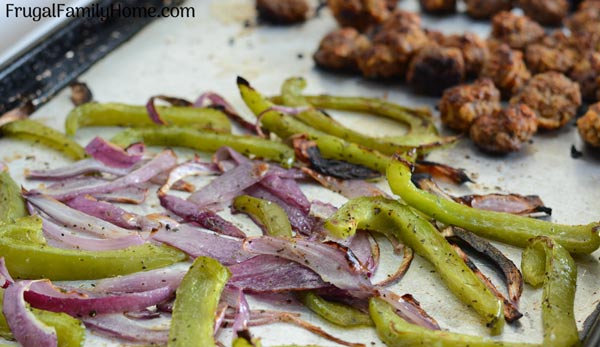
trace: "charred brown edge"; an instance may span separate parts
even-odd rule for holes
[[[463,184],[468,182],[473,183],[474,181],[469,177],[464,169],[460,168],[455,168],[445,164],[424,160],[417,160],[415,167],[415,169],[418,173],[419,169],[419,166],[424,166],[428,168],[440,169],[439,172],[444,173],[444,177],[449,179],[453,182],[457,184]]]

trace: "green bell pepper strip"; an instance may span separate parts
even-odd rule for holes
[[[251,216],[256,221],[262,225],[266,234],[271,236],[292,237],[293,235],[291,226],[286,212],[276,203],[266,200],[246,195],[240,195],[233,200],[233,206],[236,211],[245,213]]]
[[[73,136],[79,128],[89,126],[117,126],[140,127],[161,127],[150,119],[146,106],[136,106],[117,103],[87,103],[73,109],[67,116],[65,124],[65,130],[68,136]],[[182,126],[215,131],[216,132],[231,133],[231,123],[225,114],[217,109],[209,108],[179,107],[169,107],[157,106],[156,108],[162,119],[170,125]]]
[[[52,247],[47,244],[42,232],[42,221],[37,215],[19,219],[16,223],[0,226],[0,253],[6,260],[7,267],[10,273],[16,278],[63,280],[86,280],[117,276],[167,266],[187,259],[185,254],[167,246],[158,246],[148,243],[120,250],[100,251],[90,251],[63,249]]]
[[[387,178],[392,191],[401,197],[408,205],[445,224],[461,227],[481,236],[516,246],[526,247],[530,239],[537,236],[548,236],[553,238],[571,253],[591,253],[600,247],[600,237],[598,233],[600,229],[600,223],[596,222],[585,225],[561,225],[537,219],[506,213],[482,210],[469,207],[434,195],[428,192],[418,189],[411,181],[411,164],[403,158],[397,157],[391,162],[387,172]]]
[[[84,148],[74,141],[62,133],[34,120],[27,119],[13,121],[0,127],[0,137],[3,136],[30,141],[36,143],[40,143],[57,150],[75,160],[84,159],[87,155]]]
[[[21,189],[17,183],[12,179],[6,167],[0,173],[0,225],[8,223],[12,223],[17,219],[28,215],[24,199],[21,195]]]
[[[381,138],[371,137],[346,127],[317,109],[310,109],[295,115],[295,118],[308,125],[327,134],[358,144],[367,148],[373,149],[387,155],[391,155],[398,152],[404,152],[415,147],[420,147],[421,152],[433,149],[447,143],[455,142],[456,138],[440,138],[435,131],[435,126],[433,133],[421,134],[412,134],[401,137],[405,140],[397,141],[399,140],[391,141]],[[306,85],[306,81],[301,78],[290,78],[284,82],[281,92],[281,99],[286,106],[312,106],[301,94],[302,91]]]
[[[250,342],[244,338],[240,337],[239,337],[232,341],[232,347],[262,347],[262,345],[259,339],[255,339],[254,338],[252,342]],[[294,345],[276,346],[273,347],[321,347],[317,345],[297,345]]]
[[[320,296],[311,291],[299,293],[299,296],[304,305],[323,318],[328,321],[339,326],[346,327],[369,326],[373,326],[373,323],[369,315],[348,305],[342,303],[332,302],[324,299]]]
[[[204,152],[213,152],[223,146],[229,146],[246,156],[251,155],[275,161],[286,167],[291,167],[294,161],[295,155],[293,150],[285,144],[254,136],[226,134],[222,134],[182,127],[163,126],[156,128],[133,128],[127,129],[115,135],[110,141],[122,147],[138,142],[143,142],[148,145],[171,146],[192,148]]]
[[[231,274],[229,270],[214,259],[205,257],[198,257],[187,272],[176,292],[169,337],[168,346],[197,347],[212,347],[216,346],[213,334],[215,317],[221,294]]]
[[[257,117],[260,116],[261,125],[281,138],[285,139],[298,134],[305,134],[316,143],[322,156],[326,158],[346,161],[351,163],[365,166],[379,172],[384,173],[390,161],[390,157],[373,150],[368,149],[361,146],[327,134],[311,127],[294,118],[271,109],[274,105],[251,87],[244,79],[238,77],[238,85],[242,97],[247,105]]]
[[[466,347],[543,347],[537,344],[506,342],[498,341],[475,336],[461,334],[438,330],[431,330],[409,323],[397,315],[393,307],[381,299],[373,297],[369,302],[369,308],[371,316],[375,324],[378,335],[385,344],[390,347]]]
[[[380,232],[386,236],[398,239],[432,264],[441,278],[453,294],[479,314],[490,328],[492,334],[499,334],[504,326],[503,303],[485,285],[464,262],[452,247],[430,222],[413,212],[411,208],[396,201],[380,197],[362,197],[351,200],[345,204],[332,216],[325,222],[325,227],[333,237],[346,238],[354,234],[357,229],[365,229]]]
[[[31,308],[32,313],[42,322],[47,325],[55,328],[57,335],[59,347],[81,347],[85,338],[85,327],[79,320],[64,313],[58,313]],[[11,340],[13,337],[4,315],[0,309],[0,336]],[[3,300],[4,290],[0,288],[0,303]]]
[[[543,284],[542,317],[544,333],[543,346],[548,347],[571,347],[580,345],[574,313],[574,300],[576,288],[577,270],[576,264],[564,247],[547,237],[540,236],[532,239],[522,255],[522,271],[525,282],[536,287]]]

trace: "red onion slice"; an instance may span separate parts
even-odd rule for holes
[[[91,194],[95,198],[107,202],[139,205],[145,201],[147,197],[149,188],[149,183],[143,183],[137,185],[129,186],[112,192]]]
[[[274,255],[294,261],[305,266],[320,275],[323,280],[341,289],[348,290],[358,297],[363,297],[371,295],[374,289],[368,278],[367,272],[349,249],[336,244],[312,242],[300,239],[290,239],[267,236],[247,238],[244,242],[244,249],[253,253]]]
[[[422,309],[416,301],[409,294],[402,296],[386,289],[378,289],[379,293],[378,297],[384,300],[395,308],[397,313],[406,320],[414,324],[433,330],[440,330],[438,323]]]
[[[167,125],[167,122],[162,119],[157,111],[155,104],[155,99],[159,98],[158,96],[154,96],[149,98],[148,102],[146,103],[146,107],[148,114],[150,118],[155,124],[162,125]]]
[[[248,259],[254,255],[247,252],[242,249],[242,241],[215,233],[205,229],[197,228],[184,224],[180,224],[163,216],[162,221],[163,226],[151,237],[155,240],[167,244],[184,252],[192,257],[205,256],[213,258],[225,265],[234,264]]]
[[[87,158],[66,166],[54,169],[40,170],[32,170],[26,173],[26,177],[29,179],[44,180],[59,180],[63,179],[91,173],[105,173],[117,176],[123,176],[129,173],[134,168],[131,166],[123,168],[121,167],[111,167],[93,158]]]
[[[64,190],[46,190],[45,193],[59,200],[64,200],[71,199],[79,195],[89,194],[93,195],[118,191],[132,185],[137,185],[148,181],[153,177],[162,172],[171,168],[177,164],[177,158],[173,151],[169,150],[164,150],[147,163],[123,177],[118,178],[112,181],[101,183],[91,186],[82,187],[66,191]]]
[[[166,286],[142,292],[111,294],[100,294],[88,291],[74,291],[68,292],[63,289],[59,288],[53,286],[50,281],[45,280],[36,282],[31,286],[30,290],[25,293],[25,300],[34,307],[54,312],[63,312],[75,317],[92,317],[97,314],[112,313],[120,313],[126,311],[133,311],[138,310],[155,305],[171,297],[173,290],[168,286]]]
[[[12,284],[5,290],[2,309],[7,322],[14,337],[22,346],[49,347],[56,347],[58,343],[56,332],[54,328],[47,326],[37,319],[33,313],[27,307],[24,298],[24,294],[29,290],[34,281],[20,281]]]
[[[140,272],[127,275],[98,280],[91,291],[103,293],[140,292],[157,289],[167,286],[174,290],[178,287],[188,269],[179,268],[175,269],[171,268],[163,268]]]
[[[106,336],[113,337],[132,342],[147,343],[162,345],[166,345],[168,341],[169,327],[146,327],[120,313],[102,314],[91,317],[86,317],[82,319],[86,327]]]
[[[127,152],[121,148],[99,137],[95,137],[85,148],[86,153],[95,159],[110,167],[121,168],[130,168],[141,160],[144,152],[144,148],[143,145],[137,145],[131,149],[131,153]]]
[[[247,121],[239,115],[231,105],[220,95],[214,92],[205,92],[199,96],[192,106],[197,107],[202,107],[211,106],[220,108],[230,119],[237,123],[245,129],[251,132],[255,132],[255,127],[252,123]]]
[[[76,235],[69,229],[61,226],[47,219],[42,219],[43,223],[43,231],[46,237],[51,237],[67,247],[62,248],[68,248],[95,251],[102,251],[124,249],[128,247],[145,243],[144,239],[136,233],[118,238],[100,239],[95,239]]]
[[[14,283],[14,279],[11,276],[6,266],[5,260],[4,257],[0,257],[0,278],[1,288],[7,288],[10,284]]]
[[[42,195],[35,195],[30,193],[25,195],[27,201],[41,211],[59,223],[86,233],[104,238],[116,238],[131,235],[131,231],[120,227],[74,209],[48,196]]]
[[[141,223],[139,222],[142,217],[133,213],[125,211],[125,210],[113,204],[95,199],[94,197],[88,195],[84,196],[78,196],[73,199],[66,201],[65,204],[72,208],[84,213],[101,219],[112,224],[128,229],[139,229]]]
[[[245,189],[260,181],[267,174],[269,165],[260,163],[243,163],[236,167],[226,172],[212,181],[207,185],[190,195],[187,200],[195,204],[200,207],[207,207],[221,204],[229,201],[239,194]]]
[[[158,194],[161,206],[188,222],[193,222],[203,228],[225,235],[238,238],[245,238],[247,235],[232,223],[224,219],[213,211],[199,208],[198,206],[188,201],[175,196]]]
[[[369,276],[372,276],[375,272],[379,263],[379,247],[377,243],[368,232],[362,231],[358,231],[352,239],[348,247],[353,253],[368,272]]]
[[[218,168],[212,163],[208,163],[200,162],[198,158],[184,163],[177,166],[170,171],[167,178],[162,186],[159,191],[159,194],[165,194],[171,189],[173,185],[180,181],[182,179],[189,176],[208,175],[214,175],[219,173]]]
[[[236,264],[229,266],[232,276],[229,281],[230,285],[252,292],[282,292],[322,288],[328,286],[317,273],[306,267],[296,262],[270,255],[259,255],[252,258]]]

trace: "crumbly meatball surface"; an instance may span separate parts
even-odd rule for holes
[[[284,24],[291,24],[305,21],[310,8],[307,0],[256,0],[256,8],[260,18],[271,23]]]
[[[403,10],[399,9],[396,9],[388,16],[386,20],[382,22],[377,31],[401,31],[413,27],[420,28],[422,23],[420,17],[417,13]]]
[[[580,135],[585,142],[591,146],[600,148],[600,103],[596,103],[589,106],[588,110],[582,117],[578,119],[577,124],[578,130]]]
[[[525,60],[528,68],[535,73],[540,73],[550,71],[555,71],[563,73],[567,73],[579,59],[577,50],[572,45],[571,38],[563,33],[561,30],[556,30],[549,35],[546,35],[541,41],[528,45],[525,50]]]
[[[398,58],[393,49],[386,45],[380,44],[373,44],[371,47],[363,51],[358,57],[358,66],[363,76],[367,78],[379,79],[377,78],[386,79],[399,78],[405,75],[406,67],[406,63],[398,60]]]
[[[488,41],[490,52],[490,57],[485,62],[481,74],[482,77],[486,77],[491,79],[501,92],[503,98],[507,99],[520,90],[531,77],[531,74],[527,68],[524,61],[522,52],[512,49],[507,45],[503,43],[491,43]]]
[[[439,46],[434,44],[430,44],[422,48],[412,59],[407,74],[407,82],[417,93],[438,96],[447,88],[458,84],[462,82],[465,76],[465,66],[461,51],[456,48]]]
[[[477,34],[467,32],[461,35],[457,34],[445,36],[441,44],[444,46],[457,48],[461,50],[465,64],[466,74],[471,77],[478,76],[482,69],[485,61],[489,58],[489,52],[486,41],[480,38]]]
[[[367,37],[361,34],[355,28],[341,28],[327,34],[321,41],[318,49],[315,53],[313,57],[318,66],[328,69],[342,71],[358,71],[357,59],[362,51],[370,47],[370,43]]]
[[[579,9],[565,20],[565,24],[573,33],[578,32],[598,32],[600,29],[600,6],[596,5],[588,5],[595,2],[591,2],[587,5],[584,5],[589,2],[585,1],[587,2],[582,3]]]
[[[511,13],[511,12],[504,11],[495,15],[492,19],[492,29],[491,36],[500,41],[507,43],[511,48],[518,49],[523,49],[529,44],[539,40],[544,36],[544,29],[537,23],[526,16],[522,16]]]
[[[441,120],[444,125],[454,130],[461,132],[468,132],[473,121],[481,116],[491,114],[501,108],[500,99],[500,93],[491,80],[486,78],[477,80],[470,84],[460,85],[445,90],[439,104]]]
[[[419,0],[420,6],[424,12],[428,12],[434,14],[439,14],[452,13],[456,11],[457,0]]]
[[[509,11],[512,7],[512,0],[465,0],[467,8],[467,14],[472,17],[477,19],[481,19],[490,18],[496,14],[502,11]]]
[[[430,41],[428,37],[422,29],[414,26],[410,26],[399,30],[394,30],[382,31],[373,37],[373,43],[385,45],[391,48],[399,62],[404,65],[404,70],[405,70],[413,56],[423,47],[429,44]]]
[[[549,25],[556,26],[561,24],[563,19],[568,15],[569,9],[569,2],[566,0],[519,0],[518,3],[521,8],[527,16],[544,25]]]
[[[388,5],[386,0],[328,0],[328,5],[334,17],[341,27],[353,27],[360,31],[364,31],[368,28],[384,21],[389,15]]]
[[[587,101],[595,101],[600,100],[598,93],[600,93],[600,85],[597,84],[600,77],[600,52],[589,52],[583,55],[570,71],[569,76],[571,79],[579,84],[581,94],[583,99]]]
[[[547,72],[534,76],[521,91],[510,100],[510,104],[524,104],[528,106],[535,112],[538,123],[538,127],[549,130],[557,129],[563,126],[576,115],[577,109],[581,104],[581,95],[578,84],[572,81],[563,74],[555,72]]]
[[[473,123],[470,129],[470,137],[477,146],[485,151],[500,154],[519,151],[522,147],[522,143],[529,140],[537,130],[537,125],[535,112],[525,105],[511,105],[505,109],[496,111],[491,114],[484,115],[476,119]]]

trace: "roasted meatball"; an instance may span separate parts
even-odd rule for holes
[[[485,62],[481,74],[482,77],[486,77],[491,79],[501,92],[503,98],[508,98],[521,89],[526,82],[532,77],[524,62],[522,52],[512,49],[507,45],[503,43],[496,44],[488,41],[490,49],[490,57]]]
[[[328,5],[333,15],[341,27],[353,27],[360,31],[364,31],[371,26],[375,25],[382,22],[388,17],[390,13],[388,9],[386,0],[328,0]]]
[[[386,0],[386,5],[388,9],[388,10],[392,11],[396,8],[399,1],[400,0]]]
[[[447,36],[443,38],[442,45],[449,47],[455,47],[461,50],[464,59],[466,72],[467,76],[472,77],[478,76],[482,68],[484,63],[489,56],[489,52],[486,41],[482,40],[477,34],[467,32],[467,33],[460,35],[456,34]]]
[[[596,103],[589,106],[588,111],[577,121],[577,125],[579,133],[583,140],[588,144],[594,147],[600,147],[600,103]]]
[[[480,19],[489,18],[502,11],[509,11],[512,7],[512,0],[465,0],[467,7],[467,14],[472,17]]]
[[[526,105],[511,105],[505,109],[481,116],[474,121],[470,129],[470,137],[477,146],[488,152],[500,154],[519,151],[523,142],[528,141],[537,130],[537,126],[535,113]]]
[[[269,22],[283,24],[291,24],[305,21],[309,10],[309,6],[306,0],[256,0],[256,8],[260,18]]]
[[[565,20],[566,25],[573,33],[580,32],[596,32],[600,31],[600,6],[595,5],[593,6],[589,5],[585,5],[586,2],[579,7],[581,8]]]
[[[378,31],[400,31],[408,29],[413,27],[420,28],[421,26],[421,18],[417,13],[406,11],[399,9],[397,9],[388,16],[386,20],[382,22],[380,26]]]
[[[456,0],[419,0],[421,9],[425,12],[436,14],[451,13],[456,11]]]
[[[519,0],[518,2],[525,14],[534,20],[544,25],[561,25],[562,20],[568,15],[569,7],[569,2],[566,0]]]
[[[443,46],[445,46],[445,41],[447,40],[447,36],[442,32],[434,29],[425,28],[423,29],[430,42],[433,43]]]
[[[416,92],[431,95],[441,95],[446,88],[456,85],[462,82],[465,76],[465,65],[461,51],[459,49],[451,47],[444,47],[433,44],[424,47],[417,53],[411,61],[407,75],[407,81]]]
[[[358,66],[363,76],[367,78],[380,78],[384,79],[399,78],[405,75],[406,68],[406,63],[399,60],[393,49],[386,45],[382,44],[373,44],[372,46],[362,52],[358,57]]]
[[[391,30],[381,31],[374,36],[372,46],[362,52],[358,57],[358,66],[364,77],[373,78],[386,78],[386,79],[405,76],[410,61],[417,51],[427,44],[429,40],[423,30],[415,26],[410,26],[397,30]]]
[[[554,72],[548,72],[535,75],[517,95],[510,99],[510,104],[524,104],[528,106],[535,112],[539,127],[548,130],[560,128],[576,115],[577,109],[581,104],[581,95],[578,84],[572,81],[567,77],[560,73]]]
[[[340,28],[326,35],[322,40],[316,53],[313,58],[318,66],[329,69],[343,71],[358,71],[357,58],[361,52],[369,47],[370,43],[367,37],[361,34],[353,28]]]
[[[544,36],[544,29],[537,23],[526,16],[522,16],[511,13],[511,12],[504,11],[495,15],[492,19],[492,29],[491,36],[499,41],[507,43],[509,46],[515,49],[524,49],[527,45],[540,39]]]
[[[537,73],[552,71],[564,73],[568,72],[574,65],[578,58],[578,54],[576,49],[572,47],[570,38],[564,34],[561,30],[556,30],[551,34],[546,36],[539,42],[528,45],[525,50],[525,59],[527,66],[532,72]]]
[[[583,99],[587,101],[593,101],[600,100],[600,95],[596,94],[600,92],[600,87],[598,84],[598,80],[600,77],[600,52],[589,52],[583,56],[578,63],[574,65],[573,69],[570,71],[569,76],[571,79],[579,84],[580,89]]]
[[[487,79],[479,79],[471,84],[460,85],[445,90],[439,104],[439,108],[442,122],[445,126],[460,132],[467,132],[476,118],[484,115],[488,115],[501,108],[500,101],[500,93],[491,80]]]

